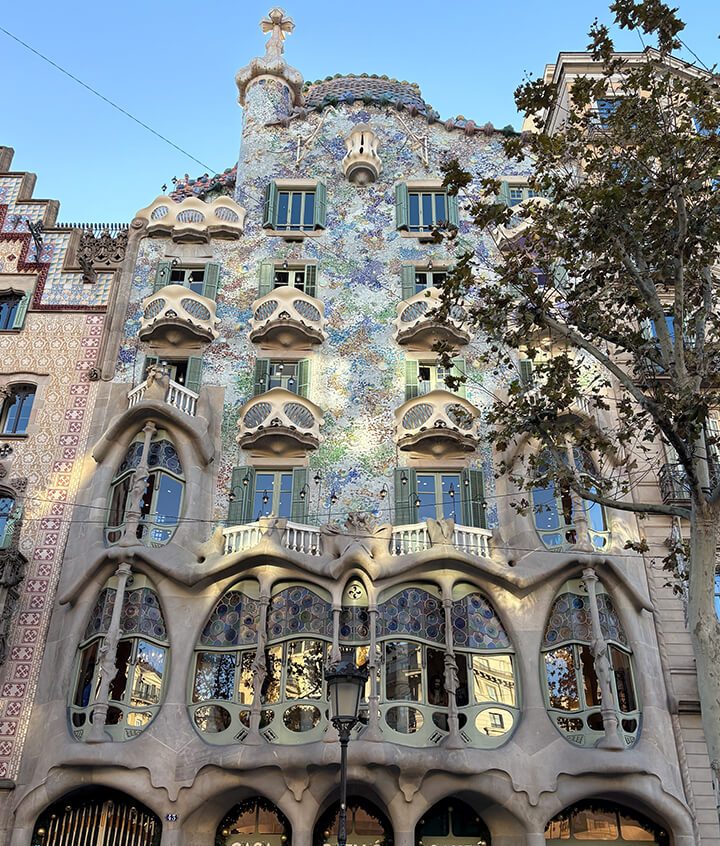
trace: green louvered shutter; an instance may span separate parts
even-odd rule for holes
[[[188,358],[187,365],[185,387],[190,390],[196,393],[200,392],[202,381],[202,376],[203,362],[202,357],[194,356]]]
[[[16,505],[13,511],[6,521],[4,532],[2,538],[0,538],[0,549],[7,549],[11,544],[17,523],[20,521],[22,514],[22,506]]]
[[[403,265],[401,269],[401,285],[402,299],[406,300],[413,296],[416,293],[415,288],[416,269],[414,265]]]
[[[510,187],[508,182],[504,181],[501,184],[498,200],[502,203],[508,207],[510,207],[511,203],[510,192]]]
[[[409,204],[408,189],[406,183],[399,183],[395,189],[395,193],[396,205],[395,209],[396,215],[396,229],[407,230],[408,226],[408,210]]]
[[[265,392],[268,390],[270,359],[258,358],[255,363],[254,376],[254,395],[256,396]]]
[[[12,328],[15,329],[19,329],[23,328],[24,323],[30,301],[30,294],[26,293],[19,301],[15,315]]]
[[[277,222],[278,190],[275,182],[271,180],[266,189],[263,222],[263,228],[275,228]]]
[[[414,503],[417,493],[416,471],[411,468],[395,468],[394,475],[395,516],[393,521],[395,525],[408,525],[417,522],[417,509]],[[403,476],[407,483],[403,484]]]
[[[462,506],[463,524],[477,528],[486,528],[484,481],[482,471],[474,469],[464,469],[461,475],[462,493]]]
[[[297,373],[297,377],[298,381],[297,390],[298,395],[307,398],[309,391],[310,365],[310,359],[303,359],[298,362]]]
[[[205,269],[203,285],[203,295],[209,299],[216,300],[220,270],[220,265],[214,262],[205,264]]]
[[[303,523],[306,520],[308,511],[308,499],[306,487],[308,472],[306,468],[293,468],[291,512],[291,520]]]
[[[141,381],[143,381],[147,378],[147,374],[148,368],[152,365],[156,365],[159,361],[159,357],[151,355],[146,355],[143,363],[143,367],[142,372]]]
[[[274,288],[275,263],[271,261],[260,262],[258,276],[258,297],[261,297],[271,292]]]
[[[519,359],[519,380],[522,387],[526,389],[532,387],[534,380],[534,376],[533,374],[534,368],[532,360],[528,359]]]
[[[418,361],[406,360],[405,365],[405,401],[417,397],[419,394],[418,379]]]
[[[466,366],[464,358],[460,357],[455,357],[453,360],[453,367],[451,371],[451,375],[458,378],[466,376]],[[466,382],[461,382],[455,393],[459,396],[465,398],[467,395]]]
[[[459,225],[459,214],[458,199],[456,195],[452,196],[447,194],[446,201],[447,205],[448,221],[447,221],[450,226],[457,228]]]
[[[158,265],[154,282],[153,291],[155,293],[165,286],[170,284],[172,265],[171,261],[160,261]]]
[[[314,229],[324,229],[326,226],[327,204],[327,190],[324,183],[318,181],[315,192],[315,197],[313,221]]]
[[[305,266],[305,293],[310,296],[314,297],[316,296],[317,282],[317,265],[311,264]]]
[[[251,513],[254,490],[254,467],[235,467],[232,472],[230,497],[227,522],[229,526],[247,523],[252,521]]]

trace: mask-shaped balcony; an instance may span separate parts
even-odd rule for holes
[[[505,225],[498,226],[495,231],[495,239],[501,249],[516,247],[522,244],[533,221],[532,214],[533,209],[549,203],[548,199],[543,197],[533,197],[522,201],[513,207],[513,214]]]
[[[306,349],[313,345],[320,344],[325,340],[324,326],[324,303],[299,290],[285,285],[276,289],[253,302],[253,316],[250,322],[250,340],[271,349]]]
[[[188,341],[212,341],[217,337],[216,326],[216,305],[214,301],[196,293],[182,285],[172,284],[162,288],[144,301],[139,336],[142,341],[164,341],[174,345],[178,345]]]
[[[476,450],[479,443],[479,411],[467,400],[444,390],[436,390],[407,401],[395,411],[396,423],[396,440],[401,450],[436,458],[448,458]]]
[[[395,339],[398,344],[418,349],[432,349],[433,345],[441,341],[456,347],[466,345],[471,337],[466,321],[465,311],[459,306],[454,306],[446,323],[433,315],[440,304],[440,293],[437,288],[431,287],[400,303],[397,307],[398,316],[395,320]]]
[[[239,430],[237,441],[243,449],[250,450],[252,455],[267,456],[299,457],[319,446],[319,428],[322,423],[322,410],[308,399],[281,388],[276,388],[251,399],[240,411],[238,426]]]

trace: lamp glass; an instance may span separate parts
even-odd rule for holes
[[[362,677],[342,676],[337,676],[328,682],[332,712],[333,717],[345,721],[353,721],[357,719],[361,697],[365,682]]]

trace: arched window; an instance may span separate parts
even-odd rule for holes
[[[11,386],[2,406],[0,414],[0,430],[2,435],[17,435],[26,434],[35,397],[36,386],[31,384],[19,384]]]
[[[552,483],[541,486],[535,486],[532,490],[533,510],[536,530],[545,546],[549,548],[561,548],[573,545],[578,541],[573,497],[568,487]],[[594,547],[600,549],[605,547],[608,541],[608,529],[605,511],[601,504],[583,499],[590,541]],[[589,457],[580,451],[574,450],[576,469],[582,478],[586,488],[594,493],[596,489],[593,479],[597,475]],[[540,463],[538,470],[541,475],[545,473],[550,460]]]
[[[471,842],[475,846],[490,846],[491,841],[487,826],[469,805],[453,796],[438,803],[425,812],[416,827],[415,842],[420,846],[439,846],[439,844],[454,844]]]
[[[217,829],[215,843],[224,846],[245,846],[249,843],[261,843],[265,846],[291,846],[291,825],[283,813],[272,803],[262,797],[250,797],[232,808],[223,819]]]
[[[392,825],[386,815],[372,802],[365,798],[350,795],[347,802],[347,841],[355,846],[392,846],[394,841]],[[313,846],[334,846],[338,843],[339,803],[333,803],[318,820],[314,828],[313,839]]]
[[[65,846],[70,843],[86,846],[102,846],[122,843],[131,846],[160,846],[162,827],[159,817],[141,803],[127,795],[107,788],[97,787],[79,791],[64,797],[45,810],[37,820],[31,842],[32,846]]]
[[[594,746],[604,737],[603,718],[601,712],[602,696],[591,645],[594,639],[591,620],[590,601],[584,583],[577,579],[566,582],[554,602],[545,631],[542,645],[545,673],[545,687],[549,713],[557,728],[571,741],[579,745]],[[601,583],[597,583],[597,596],[602,634],[611,668],[611,681],[621,730],[628,745],[633,743],[639,731],[640,710],[634,683],[630,648],[620,620],[610,597]]]
[[[145,576],[136,573],[126,589],[120,620],[121,635],[115,657],[115,673],[110,684],[108,700],[110,704],[106,720],[106,730],[114,740],[129,740],[142,732],[157,714],[161,703],[168,656],[168,640],[163,616],[157,595]],[[93,710],[100,684],[102,648],[109,630],[118,586],[117,577],[112,577],[100,593],[80,643],[69,711],[73,735],[79,740],[86,739],[93,719]]]
[[[151,441],[147,456],[147,482],[139,504],[139,521],[135,531],[137,538],[148,546],[161,546],[169,542],[178,524],[181,511],[184,487],[183,469],[178,455],[166,431],[158,430]],[[106,539],[109,544],[117,543],[124,535],[127,518],[132,506],[131,495],[138,470],[141,466],[144,449],[144,439],[141,433],[131,444],[112,481],[109,502],[106,530]]]
[[[19,520],[22,512],[22,508],[16,505],[14,497],[8,493],[0,491],[0,549],[7,549],[10,545],[12,541],[16,524]]]
[[[574,843],[585,845],[609,841],[619,843],[641,843],[645,846],[669,846],[669,835],[664,829],[640,813],[612,802],[592,799],[579,802],[561,812],[548,823],[545,830],[545,839],[548,846],[569,846]]]

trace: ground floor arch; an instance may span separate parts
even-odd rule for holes
[[[347,846],[393,846],[394,842],[392,825],[386,814],[372,801],[364,797],[350,795],[347,801]],[[339,802],[333,802],[318,819],[313,832],[313,846],[338,846]]]
[[[491,846],[490,832],[481,817],[465,802],[455,797],[448,797],[438,802],[426,811],[418,822],[415,831],[415,843],[419,846]]]
[[[585,799],[567,807],[548,822],[545,831],[546,846],[603,846],[611,842],[619,846],[623,844],[643,844],[643,846],[669,846],[670,840],[666,830],[643,814],[631,808],[613,801],[597,799]]]
[[[38,818],[33,831],[32,846],[159,846],[162,832],[161,819],[144,805],[126,794],[102,786],[73,791],[49,806]]]
[[[223,818],[217,828],[214,846],[275,846],[291,846],[292,834],[291,825],[283,813],[269,800],[260,796],[251,796],[233,806]]]

